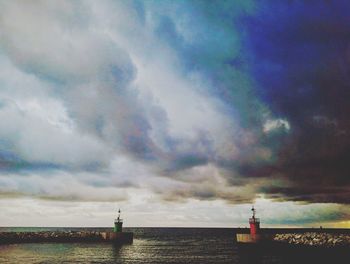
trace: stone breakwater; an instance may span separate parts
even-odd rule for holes
[[[121,233],[117,234],[112,232],[105,232],[83,231],[46,231],[42,232],[0,232],[0,244],[19,243],[24,243],[47,242],[102,242],[106,241],[123,242],[132,242],[132,233]]]
[[[287,243],[296,245],[300,245],[325,247],[329,247],[346,246],[350,247],[350,235],[346,234],[338,234],[324,233],[308,232],[303,234],[297,233],[279,234],[275,234],[273,238],[274,241]]]

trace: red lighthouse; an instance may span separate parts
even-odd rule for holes
[[[256,210],[253,205],[252,209],[253,214],[251,218],[249,218],[250,229],[250,233],[253,238],[256,234],[259,234],[260,230],[260,219],[255,217]]]

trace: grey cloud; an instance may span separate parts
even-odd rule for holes
[[[237,115],[233,115],[233,108],[209,92],[212,84],[200,71],[183,72],[182,59],[170,44],[159,40],[154,30],[158,26],[149,18],[139,19],[129,4],[106,2],[100,5],[89,2],[37,2],[29,6],[20,2],[2,2],[0,26],[1,30],[2,65],[5,70],[11,68],[11,76],[1,76],[8,87],[1,95],[6,104],[0,111],[6,123],[1,128],[1,137],[10,144],[2,146],[3,153],[10,153],[25,165],[23,169],[13,162],[4,154],[4,166],[11,166],[19,170],[44,167],[48,170],[60,169],[73,173],[80,171],[93,171],[107,174],[115,186],[138,186],[147,179],[160,175],[175,181],[184,182],[177,177],[181,172],[189,179],[194,176],[192,172],[211,163],[226,170],[224,163],[234,164],[258,159],[269,160],[269,150],[258,145],[258,133],[242,127]],[[236,190],[236,194],[230,194],[230,178],[227,173],[222,182],[217,182],[214,190],[211,183],[191,184],[183,189],[182,197],[204,199],[222,199],[242,202],[253,199],[256,188],[248,191],[248,182],[240,185],[247,194]],[[134,176],[133,167],[128,167],[127,173],[121,173],[119,168],[114,168],[112,164],[116,156],[148,164],[149,168],[139,177]],[[95,180],[89,186],[100,186],[109,183],[101,178]],[[64,194],[55,194],[54,189],[47,188],[53,197],[60,197]],[[73,192],[65,194],[70,199],[76,199]],[[173,188],[170,192],[174,198],[178,191]],[[84,183],[84,179],[74,176],[78,182]],[[29,95],[24,86],[34,93]],[[150,189],[157,189],[155,182]],[[211,177],[209,168],[206,178]],[[239,177],[234,177],[237,182]]]
[[[107,35],[94,30],[92,23],[81,23],[80,18],[92,15],[91,7],[82,3],[83,8],[70,2],[51,2],[51,4],[38,2],[29,6],[22,2],[15,2],[11,3],[3,3],[1,28],[2,36],[1,45],[13,63],[26,73],[33,74],[46,83],[51,96],[63,103],[68,115],[76,127],[77,134],[86,134],[80,140],[86,137],[90,137],[92,141],[104,141],[116,148],[121,147],[135,155],[142,157],[142,151],[151,152],[152,143],[147,134],[149,127],[147,120],[142,114],[143,110],[138,101],[134,90],[130,85],[136,73],[127,51],[121,48]],[[62,138],[47,131],[52,136],[49,140],[45,140],[45,134],[41,141],[36,142],[37,146],[36,151],[32,152],[32,156],[39,155],[46,156],[44,146],[41,150],[39,145],[54,143]],[[102,156],[110,154],[107,147],[104,155],[93,151],[80,151],[81,156],[90,152],[98,159]],[[38,128],[31,127],[28,133],[36,135],[40,128],[40,124]],[[74,159],[68,156],[70,162],[75,163]],[[60,145],[70,146],[61,142],[56,143]],[[29,147],[22,151],[33,151]],[[68,29],[67,25],[74,27]],[[72,152],[68,148],[66,152]],[[74,144],[75,140],[69,141]],[[55,151],[54,146],[51,151]]]
[[[68,132],[40,117],[27,111],[21,110],[15,103],[6,101],[0,109],[0,117],[2,121],[0,127],[0,135],[3,140],[1,146],[3,157],[4,160],[15,165],[22,163],[33,163],[52,164],[65,167],[86,166],[94,164],[104,164],[107,158],[107,152],[102,142],[88,136],[78,136],[72,132]],[[90,153],[94,153],[93,157]]]
[[[113,186],[114,185],[99,186],[90,182],[84,182],[83,178],[89,175],[79,174],[74,177],[64,172],[55,170],[48,178],[44,173],[30,172],[20,175],[12,173],[7,173],[0,176],[0,181],[1,185],[0,190],[1,196],[5,198],[10,198],[14,196],[21,197],[32,197],[40,199],[52,200],[69,201],[121,201],[127,199],[128,197],[127,193],[122,188]]]

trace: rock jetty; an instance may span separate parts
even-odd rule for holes
[[[115,232],[106,232],[84,231],[45,231],[43,232],[0,232],[0,244],[21,243],[49,242],[99,242],[110,241],[114,240],[114,242],[132,242],[132,233],[119,233],[118,236],[111,238],[111,233]]]
[[[350,247],[350,234],[323,233],[311,232],[306,233],[297,233],[279,234],[275,234],[273,238],[274,241],[287,243],[295,245],[315,246],[322,247],[336,247],[340,246],[344,247],[345,246]]]

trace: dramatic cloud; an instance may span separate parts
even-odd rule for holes
[[[321,203],[348,204],[350,195],[348,153],[350,149],[348,116],[350,111],[347,101],[349,94],[349,5],[346,1],[295,2],[217,1],[0,1],[0,198],[45,199],[53,202],[66,201],[93,203],[129,200],[134,209],[145,208],[141,198],[161,204],[214,203],[226,202],[230,205],[251,203],[262,196],[277,203],[290,203],[291,208],[299,208],[295,201],[316,203],[305,222],[313,222],[318,216],[327,221],[347,218],[338,212],[348,207],[341,205],[332,208]]]
[[[271,193],[272,197],[277,196],[289,199],[305,201],[350,203],[349,194],[350,189],[348,155],[350,146],[349,135],[350,126],[348,116],[350,109],[347,99],[350,95],[348,75],[350,70],[349,57],[349,39],[350,31],[347,25],[349,21],[348,11],[350,6],[346,1],[323,1],[315,3],[273,3],[259,6],[259,14],[254,17],[247,18],[246,23],[248,32],[246,42],[251,54],[252,73],[256,80],[256,89],[261,98],[270,108],[273,113],[287,119],[265,123],[264,131],[277,127],[290,130],[287,137],[280,138],[282,143],[276,151],[276,160],[267,166],[250,167],[248,176],[257,174],[268,177],[278,174],[287,179],[290,183],[284,188],[269,187],[263,188],[265,192]]]

